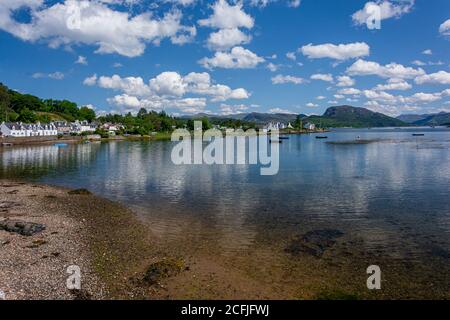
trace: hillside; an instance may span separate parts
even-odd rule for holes
[[[356,128],[371,127],[394,127],[407,126],[410,125],[398,119],[393,118],[380,113],[374,112],[368,109],[349,106],[338,106],[334,107],[331,107],[327,109],[323,116],[315,116],[307,117],[305,120],[324,127],[352,127]]]
[[[450,113],[441,112],[441,113],[432,114],[412,115],[402,115],[396,118],[401,120],[404,119],[403,121],[410,123],[414,125],[423,126],[435,126],[450,125]]]
[[[294,114],[274,113],[276,114],[268,113],[258,113],[254,112],[252,113],[246,113],[227,115],[218,115],[202,114],[198,114],[191,116],[186,116],[182,118],[189,119],[200,119],[205,117],[209,119],[213,123],[219,122],[223,122],[225,120],[238,120],[247,123],[251,123],[260,125],[265,124],[271,122],[294,123],[298,115]],[[304,114],[302,117],[306,117]]]
[[[42,99],[33,95],[25,94],[12,90],[0,83],[0,122],[5,121],[19,121],[27,123],[33,123],[39,121],[45,123],[56,120],[72,121],[77,120],[86,120],[91,121],[96,118],[95,112],[91,109],[87,107],[78,107],[76,103],[66,100]]]

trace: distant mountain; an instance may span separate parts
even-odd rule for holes
[[[345,105],[341,106],[331,107],[327,109],[323,116],[312,116],[305,119],[304,121],[308,121],[323,127],[394,127],[407,126],[410,125],[398,119],[393,118],[386,115],[363,108],[355,107]]]
[[[345,105],[328,108],[323,116],[313,116],[299,115],[303,119],[303,123],[310,122],[322,127],[352,127],[356,128],[373,127],[394,127],[409,126],[410,124],[383,114],[371,111],[367,109],[363,108],[348,106]],[[257,125],[263,125],[272,122],[278,122],[294,124],[298,115],[296,114],[283,114],[255,113],[246,113],[223,116],[217,115],[199,114],[192,116],[186,116],[183,118],[194,119],[198,119],[206,116],[211,122],[222,121],[227,119],[240,120],[249,123],[254,123]]]
[[[291,123],[295,121],[298,115],[296,114],[291,114],[277,113],[273,114],[259,113],[254,113],[256,112],[248,114],[246,116],[241,119],[248,122],[252,122],[260,124],[271,122],[279,122],[286,123],[291,122]]]
[[[397,118],[403,121],[410,123],[414,125],[423,126],[435,126],[450,125],[450,113],[442,112],[440,113],[433,114],[411,115],[412,114],[406,115],[402,115]]]
[[[251,113],[246,113],[226,115],[218,115],[198,114],[191,116],[186,116],[182,118],[189,119],[198,119],[203,117],[207,117],[211,121],[223,120],[228,119],[239,120],[252,123],[259,124],[266,124],[270,122],[281,122],[286,124],[290,122],[293,123],[296,119],[298,115],[296,114],[291,114],[277,113],[273,114],[269,113],[258,113],[255,112]],[[302,117],[306,117],[304,114]]]

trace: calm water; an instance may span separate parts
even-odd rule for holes
[[[214,247],[221,256],[244,252],[259,244],[282,242],[292,235],[323,227],[339,228],[361,239],[367,251],[383,252],[397,259],[413,261],[435,255],[447,260],[450,249],[450,130],[428,129],[424,137],[413,137],[410,130],[339,130],[328,134],[329,140],[318,140],[312,135],[292,136],[280,146],[280,170],[277,176],[260,176],[259,166],[174,166],[170,158],[172,142],[118,142],[75,145],[64,148],[41,146],[4,148],[0,156],[0,177],[22,177],[33,181],[62,186],[87,188],[95,193],[128,205],[143,219],[149,221],[153,232],[164,243],[181,240],[197,248]],[[354,141],[358,135],[363,139],[382,139],[369,144],[329,144],[328,141]]]

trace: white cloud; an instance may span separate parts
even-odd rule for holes
[[[91,77],[87,77],[83,82],[83,84],[89,86],[94,86],[97,82],[97,78],[98,80],[97,74],[92,75]]]
[[[412,88],[412,85],[405,81],[406,80],[393,78],[387,81],[387,84],[380,84],[375,87],[374,90],[382,91],[399,90],[408,90]]]
[[[212,83],[211,76],[207,73],[197,73],[193,72],[183,77],[176,72],[164,72],[151,79],[146,84],[141,77],[127,77],[123,78],[118,75],[114,75],[110,77],[94,75],[85,79],[83,84],[91,86],[96,85],[102,88],[109,89],[122,92],[121,94],[109,99],[108,103],[121,107],[123,112],[125,110],[131,111],[135,108],[145,108],[157,110],[167,107],[174,107],[178,108],[183,112],[193,112],[198,111],[206,106],[208,97],[214,102],[233,99],[240,100],[249,98],[250,94],[243,88],[232,89],[225,85]],[[194,95],[190,97],[184,97],[189,94]]]
[[[297,58],[295,52],[288,52],[286,55],[287,58],[293,61],[295,61]]]
[[[344,60],[361,57],[368,56],[370,53],[370,47],[366,43],[362,42],[356,42],[358,43],[342,44],[336,45],[328,43],[327,44],[315,45],[309,44],[300,48],[299,51],[304,55],[311,59],[329,58],[342,61]]]
[[[440,25],[439,31],[442,35],[446,36],[450,36],[450,18]]]
[[[259,64],[265,61],[264,58],[260,57],[251,51],[242,47],[238,46],[233,48],[230,52],[216,52],[213,58],[204,58],[199,61],[200,64],[206,68],[211,69],[217,68],[234,69],[250,69],[254,68]]]
[[[422,54],[427,55],[432,55],[433,53],[431,49],[427,49],[423,51]]]
[[[227,0],[219,0],[212,6],[213,10],[213,14],[207,19],[203,19],[198,21],[200,26],[206,26],[214,28],[223,29],[231,29],[243,27],[249,29],[253,28],[254,24],[254,19],[249,15],[243,11],[242,7],[242,3],[238,3],[233,6],[228,4]]]
[[[277,65],[273,63],[268,63],[267,66],[267,70],[268,68],[271,72],[275,72],[279,69],[279,65]]]
[[[447,85],[450,84],[450,73],[449,73],[445,71],[440,71],[435,73],[423,75],[416,78],[415,81],[418,84],[432,83],[433,84],[443,84]]]
[[[336,79],[338,80],[337,86],[340,87],[349,87],[355,85],[355,80],[347,76],[340,76]]]
[[[247,109],[248,111],[248,106],[243,104],[238,105],[234,105],[222,104],[220,107],[220,114],[223,115],[228,115],[239,114],[244,113]]]
[[[324,100],[327,98],[324,96],[317,96],[316,99],[319,100]]]
[[[318,107],[318,105],[310,102],[311,103],[307,103],[306,106],[306,107],[313,108]]]
[[[55,80],[62,80],[66,77],[65,76],[62,72],[56,71],[58,72],[48,73],[49,74],[45,73],[38,72],[33,74],[32,77],[33,78],[35,79],[48,78]]]
[[[333,76],[330,74],[313,74],[310,78],[313,80],[319,80],[327,82],[333,82]]]
[[[364,8],[354,13],[352,17],[353,22],[357,25],[365,25],[373,14],[375,8],[380,10],[380,16],[381,20],[393,18],[398,18],[405,14],[409,13],[412,9],[414,5],[415,0],[379,0],[375,2],[371,0],[365,4]]]
[[[57,3],[52,5],[46,4],[41,0],[28,0],[10,1],[0,1],[0,29],[6,31],[23,40],[32,42],[45,41],[53,48],[82,44],[98,46],[96,53],[117,53],[124,56],[133,57],[142,55],[147,44],[152,42],[157,44],[163,39],[168,38],[179,44],[190,40],[196,33],[195,27],[186,27],[181,24],[182,13],[176,10],[167,13],[161,18],[154,17],[149,11],[138,15],[132,15],[128,12],[118,11],[99,1],[76,0],[67,0],[62,3]],[[23,7],[30,8],[31,22],[23,23],[16,21],[13,16],[14,10]]]
[[[302,78],[288,75],[277,75],[271,79],[273,84],[288,84],[286,83],[301,84],[305,82],[306,81]]]
[[[417,66],[425,66],[426,64],[426,63],[419,60],[415,60],[411,63]]]
[[[222,29],[214,33],[211,33],[207,41],[207,45],[210,49],[222,51],[228,49],[237,45],[245,44],[250,42],[252,38],[251,36],[247,35],[238,29],[234,28],[232,29]]]
[[[283,109],[278,107],[276,108],[271,108],[269,111],[269,113],[276,114],[294,114],[296,113],[286,109]]]
[[[420,68],[416,69],[410,67],[406,67],[400,64],[395,63],[391,63],[384,66],[376,62],[362,60],[360,59],[347,69],[347,74],[355,76],[364,76],[375,75],[384,78],[391,78],[408,79],[417,77],[425,74],[424,70]]]
[[[338,91],[339,96],[340,95],[357,95],[361,93],[362,92],[358,89],[354,88],[345,88]],[[336,95],[335,96],[337,99]]]
[[[87,59],[86,57],[82,56],[78,56],[78,59],[74,62],[77,64],[86,65],[88,64]]]
[[[163,72],[156,77],[150,80],[149,85],[150,90],[154,93],[159,96],[170,97],[179,97],[183,96],[186,92],[186,88],[187,86],[184,82],[182,76],[176,72]]]

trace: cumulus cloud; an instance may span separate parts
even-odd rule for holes
[[[251,36],[246,34],[237,28],[231,29],[222,29],[217,32],[211,33],[207,41],[207,45],[209,49],[215,50],[222,51],[233,47],[238,45],[245,44],[250,42],[252,38]]]
[[[450,18],[440,25],[439,31],[442,35],[446,36],[450,36]]]
[[[342,44],[337,45],[329,43],[318,45],[309,44],[300,48],[299,51],[304,55],[311,59],[328,58],[342,61],[344,60],[361,57],[368,56],[370,53],[370,47],[366,43],[362,42],[356,42],[358,43]]]
[[[265,59],[257,55],[251,51],[242,47],[238,46],[233,48],[230,52],[224,52],[220,51],[215,53],[214,57],[210,58],[203,58],[198,62],[204,67],[210,69],[218,68],[233,69],[250,69],[254,68],[259,64],[265,61]]]
[[[251,16],[244,12],[242,7],[242,3],[238,3],[235,5],[229,5],[226,0],[219,0],[212,6],[213,10],[213,14],[208,18],[199,20],[198,22],[200,26],[206,26],[214,28],[223,29],[231,29],[243,27],[249,29],[253,28],[254,24],[254,20]]]
[[[354,85],[356,81],[348,76],[339,76],[337,79],[338,83],[336,85],[339,87],[349,87]]]
[[[131,108],[138,108],[142,107],[157,110],[167,106],[180,108],[183,112],[192,112],[206,106],[208,97],[212,102],[224,101],[232,99],[239,100],[250,98],[250,93],[243,88],[232,89],[225,85],[213,83],[209,73],[197,73],[193,72],[183,76],[176,72],[164,72],[149,80],[147,84],[141,77],[122,77],[118,75],[114,75],[110,77],[94,75],[85,79],[84,84],[90,86],[96,85],[99,87],[121,92],[120,94],[108,99],[109,103],[117,106]],[[189,94],[196,96],[185,97]]]
[[[333,76],[330,74],[313,74],[310,78],[313,80],[319,80],[327,82],[333,82],[334,80]]]
[[[78,56],[77,60],[74,62],[77,64],[86,65],[88,64],[87,59],[86,57],[82,56]]]
[[[287,58],[293,61],[295,61],[297,58],[295,52],[288,52],[286,55]]]
[[[274,108],[269,109],[269,113],[276,114],[296,114],[296,113],[291,111],[287,109],[283,109],[278,107]]]
[[[449,73],[445,71],[440,71],[435,73],[423,75],[416,78],[415,81],[418,84],[423,84],[427,83],[436,84],[443,84],[447,85],[450,84],[450,73]]]
[[[372,17],[375,9],[379,9],[380,13],[380,19],[383,20],[393,18],[398,18],[410,12],[414,6],[415,0],[380,0],[376,1],[370,1],[365,4],[364,8],[354,13],[352,17],[353,22],[357,25],[362,25],[366,24],[368,20]]]
[[[360,59],[349,67],[346,72],[350,75],[357,76],[366,76],[375,75],[384,78],[411,79],[425,74],[424,70],[420,68],[416,69],[410,67],[406,67],[400,64],[395,63],[391,63],[383,66],[376,62],[362,60]]]
[[[405,81],[406,80],[393,78],[388,80],[386,84],[380,84],[375,87],[374,90],[382,91],[401,90],[408,90],[412,88],[412,85]]]
[[[23,40],[32,42],[41,41],[48,43],[50,47],[55,48],[80,44],[92,45],[97,47],[96,53],[115,53],[130,57],[134,57],[142,55],[148,43],[158,44],[162,39],[169,38],[174,43],[180,44],[188,41],[197,34],[195,27],[181,25],[182,15],[180,11],[174,10],[165,14],[162,18],[153,16],[151,12],[147,12],[132,16],[129,12],[118,11],[99,1],[76,0],[69,0],[51,5],[41,0],[23,0],[13,1],[9,0],[0,2],[0,28]],[[14,19],[14,11],[20,8],[29,8],[31,19],[27,24]]]
[[[237,105],[235,105],[221,104],[219,108],[220,108],[220,114],[225,116],[228,115],[239,114],[244,113],[247,109],[248,111],[248,106],[243,104]]]
[[[285,84],[289,83],[296,84],[301,84],[305,82],[306,81],[302,78],[288,75],[277,75],[277,76],[271,78],[273,84]]]
[[[340,89],[338,92],[339,95],[357,95],[361,93],[362,92],[358,89],[354,88],[343,88],[345,89]],[[335,96],[336,98],[338,97],[336,96]]]

